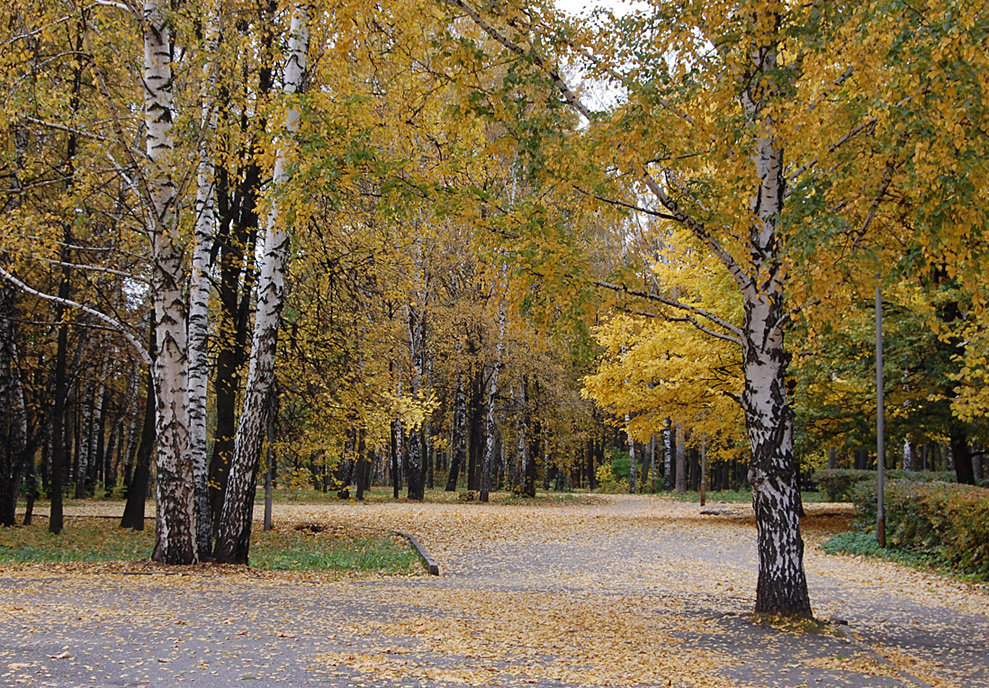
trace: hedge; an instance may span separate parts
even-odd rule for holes
[[[887,484],[885,495],[887,544],[927,556],[983,580],[989,580],[989,489],[965,485],[933,482],[925,483],[897,480]],[[875,524],[877,510],[876,487],[874,483],[862,483],[853,492],[852,497],[858,513],[865,522]]]
[[[858,485],[867,481],[876,482],[876,470],[846,469],[826,469],[815,471],[813,476],[821,491],[825,492],[830,501],[852,501],[852,493]],[[955,478],[955,473],[950,471],[934,472],[927,472],[895,470],[885,472],[889,480],[903,480],[915,482],[930,482],[934,481],[953,482]]]

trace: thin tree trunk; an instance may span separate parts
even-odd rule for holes
[[[277,206],[273,205],[267,223],[262,266],[257,288],[258,302],[245,397],[237,432],[217,538],[215,554],[218,562],[248,564],[254,493],[269,397],[273,391],[276,348],[281,312],[284,302],[284,283],[289,251],[289,237],[278,218]],[[308,39],[307,7],[296,5],[293,11],[289,39],[289,56],[284,69],[283,90],[290,95],[301,92],[307,63]],[[273,178],[274,185],[283,185],[288,181],[287,142],[282,142],[276,156]],[[297,106],[288,111],[285,128],[290,137],[298,131],[301,113]]]
[[[682,426],[678,424],[675,427],[675,493],[682,494],[686,492],[687,486],[687,474],[685,436],[685,432]]]
[[[14,304],[15,294],[13,287],[0,282],[0,526],[13,526],[16,522],[16,504],[23,477],[28,461],[28,425],[27,414],[18,366],[16,315]]]
[[[445,491],[456,492],[459,475],[466,457],[467,434],[466,421],[466,399],[464,393],[462,376],[458,375],[451,424],[451,461]]]
[[[488,503],[491,481],[491,471],[495,448],[495,405],[494,401],[498,391],[499,374],[502,363],[506,325],[506,305],[503,300],[499,305],[498,320],[498,338],[494,364],[489,382],[485,431],[486,443],[481,468],[479,501]]]
[[[213,57],[218,47],[219,35],[219,15],[215,7],[207,11],[204,47],[206,55],[200,99],[200,126],[202,130],[198,151],[195,209],[195,241],[190,278],[188,328],[188,399],[189,451],[193,471],[197,550],[200,560],[210,557],[212,546],[212,511],[210,498],[207,453],[207,390],[209,371],[208,346],[211,253],[216,241],[216,210],[213,171],[214,164],[210,148],[216,128],[216,120],[210,99],[216,85],[217,77]]]
[[[150,481],[151,463],[154,450],[156,428],[155,423],[156,413],[155,409],[156,397],[150,369],[148,375],[144,418],[141,434],[134,461],[134,471],[128,486],[126,503],[120,527],[143,531],[145,522],[145,505]],[[155,350],[153,333],[151,350]]]

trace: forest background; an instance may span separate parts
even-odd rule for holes
[[[3,154],[0,224],[0,522],[12,525],[18,496],[51,498],[53,533],[62,530],[62,496],[127,491],[129,524],[143,524],[144,497],[153,487],[158,504],[156,560],[180,564],[208,557],[246,563],[258,477],[359,497],[375,482],[421,500],[427,485],[535,495],[536,485],[586,489],[623,478],[631,492],[699,483],[702,454],[719,487],[751,486],[760,532],[759,610],[809,614],[798,521],[800,477],[816,466],[872,466],[875,406],[872,298],[878,285],[886,300],[886,395],[892,463],[903,468],[952,469],[961,483],[983,478],[987,353],[984,275],[987,193],[987,9],[973,0],[937,3],[654,2],[569,14],[546,2],[391,1],[82,3],[18,0],[0,8]]]

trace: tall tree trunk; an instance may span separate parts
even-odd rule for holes
[[[219,15],[217,9],[210,7],[207,12],[204,47],[206,54],[200,98],[200,126],[202,131],[198,151],[195,209],[195,241],[190,278],[188,328],[188,396],[189,450],[193,471],[197,551],[200,559],[210,557],[212,547],[212,511],[210,499],[207,453],[207,390],[209,371],[208,346],[211,252],[216,242],[216,211],[212,153],[210,148],[216,128],[216,120],[211,99],[217,80],[216,68],[213,62],[219,39]]]
[[[50,506],[49,531],[54,534],[59,534],[64,527],[63,504],[63,495],[67,456],[66,437],[66,417],[69,389],[67,372],[68,358],[68,329],[65,323],[65,306],[61,303],[56,303],[57,339],[53,391],[54,399],[49,427],[51,452],[49,488]],[[62,299],[68,299],[70,292],[69,268],[63,263],[58,295]],[[67,249],[62,248],[63,258],[67,258],[66,253]]]
[[[156,489],[157,517],[153,561],[171,564],[189,564],[198,561],[195,539],[192,464],[190,457],[187,409],[187,343],[184,240],[179,231],[176,187],[171,175],[175,162],[173,155],[173,82],[171,29],[158,0],[143,0],[144,46],[143,82],[146,150],[150,163],[148,225],[151,239],[153,295],[158,349],[154,362],[156,393],[157,474]]]
[[[425,332],[426,328],[424,307],[425,299],[420,289],[416,299],[420,307],[409,306],[407,310],[407,323],[409,338],[410,361],[412,368],[412,397],[417,400],[422,387],[425,370]],[[408,435],[408,445],[407,498],[419,501],[424,500],[424,460],[422,426],[412,428]],[[419,253],[423,248],[419,246]]]
[[[265,417],[274,382],[274,366],[281,311],[284,303],[284,282],[289,250],[289,236],[278,216],[277,205],[273,204],[266,226],[263,261],[257,289],[258,294],[254,333],[245,396],[237,432],[217,538],[215,554],[219,562],[248,564],[254,493],[263,437]],[[293,10],[289,40],[289,54],[283,74],[283,89],[289,96],[301,92],[307,63],[308,40],[308,20],[306,7],[297,4]],[[278,150],[273,173],[273,183],[279,187],[288,181],[288,142],[283,141]],[[289,137],[298,132],[301,114],[299,107],[291,107],[287,114],[285,127]]]
[[[743,365],[745,384],[742,400],[752,454],[748,478],[752,491],[758,533],[759,569],[756,606],[757,613],[811,616],[811,610],[803,564],[803,543],[799,526],[800,500],[796,459],[793,452],[793,416],[786,397],[786,373],[789,357],[784,348],[783,297],[775,226],[782,211],[785,187],[783,152],[768,133],[758,139],[754,162],[761,184],[753,202],[755,220],[751,242],[756,268],[768,276],[764,284],[751,283],[743,292],[745,317],[742,332]],[[759,64],[767,70],[775,67],[775,52],[759,52]],[[744,103],[752,118],[760,106],[746,91]]]
[[[18,365],[16,316],[14,288],[0,281],[0,526],[13,526],[16,522],[16,504],[23,477],[28,461],[28,424],[27,413]]]
[[[471,396],[469,422],[468,473],[468,490],[480,490],[480,467],[484,445],[484,419],[485,415],[484,396],[484,376],[483,369],[478,369],[475,373],[471,390]]]

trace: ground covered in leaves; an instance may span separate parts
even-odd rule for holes
[[[747,504],[724,505],[703,516],[698,505],[656,497],[586,495],[556,503],[307,503],[276,506],[276,521],[288,529],[300,524],[397,529],[414,535],[438,561],[442,575],[345,575],[203,567],[190,572],[149,568],[138,575],[77,565],[0,567],[0,685],[73,686],[225,686],[253,680],[263,684],[345,686],[722,686],[989,687],[989,589],[886,562],[824,554],[817,545],[849,522],[848,509],[839,505],[809,504],[805,532],[812,599],[818,619],[848,621],[794,626],[749,617],[756,577],[754,524]]]

